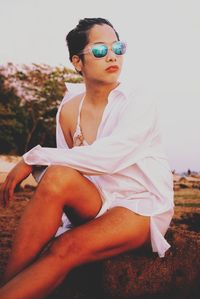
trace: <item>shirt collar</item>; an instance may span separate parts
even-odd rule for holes
[[[122,94],[124,99],[126,100],[127,99],[131,96],[129,95],[134,95],[135,93],[135,89],[130,86],[131,85],[127,83],[122,81],[123,82],[119,82],[119,83],[116,87],[116,88],[111,91],[109,95],[109,97],[113,95],[114,94],[115,96],[117,92],[117,94]]]
[[[130,97],[128,96],[135,94],[135,89],[132,87],[127,83],[123,81],[122,82],[120,81],[118,85],[111,91],[109,95],[108,100],[113,97],[117,95],[117,94],[121,94],[125,97],[122,98],[126,99]],[[74,94],[79,94],[85,91],[85,84],[83,83],[66,83],[66,85],[67,91],[71,92]]]

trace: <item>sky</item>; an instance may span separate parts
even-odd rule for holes
[[[200,45],[200,0],[125,0],[121,1],[107,0],[96,1],[92,0],[71,1],[65,0],[0,0],[0,64],[11,62],[19,64],[44,63],[54,66],[62,65],[73,68],[69,61],[65,38],[67,33],[78,23],[79,19],[86,17],[103,17],[109,19],[119,33],[121,40],[126,41],[128,46],[121,78],[127,81],[136,89],[138,94],[143,94],[155,97],[159,105],[162,134],[164,147],[172,169],[181,172],[189,170],[200,171]]]

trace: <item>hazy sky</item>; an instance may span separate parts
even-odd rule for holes
[[[65,36],[77,23],[79,19],[86,17],[104,17],[109,19],[119,33],[122,40],[126,40],[128,44],[128,51],[126,56],[122,78],[129,81],[137,89],[138,93],[143,93],[155,96],[159,103],[164,145],[172,168],[180,172],[189,169],[200,171],[200,47],[200,0],[126,0],[120,1],[114,0],[103,0],[99,1],[91,0],[72,1],[62,0],[0,0],[0,64],[4,64],[10,61],[16,63],[46,63],[52,65],[63,65],[73,68],[68,60],[68,54],[65,43]]]

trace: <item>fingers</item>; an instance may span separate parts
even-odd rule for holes
[[[0,190],[0,202],[1,206],[4,206],[4,198],[5,186],[5,182],[1,185]]]
[[[4,198],[4,206],[7,207],[8,207],[11,200],[12,199],[15,187],[15,185],[13,181],[8,181],[8,182],[5,189]]]
[[[18,184],[22,181],[30,174],[32,170],[32,166],[27,165],[22,159],[20,162],[16,164],[14,168],[11,170],[2,186],[1,185],[0,192],[0,202],[3,206],[7,207],[13,196],[14,191],[17,184]]]
[[[3,184],[2,185],[0,191],[0,199],[1,205],[5,206],[3,207],[8,207],[11,200],[13,196],[15,187],[16,187],[16,184],[14,180],[12,179],[7,178]]]

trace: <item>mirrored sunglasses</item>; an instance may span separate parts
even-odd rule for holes
[[[121,55],[125,54],[126,50],[126,43],[121,41],[117,41],[113,43],[111,47],[107,46],[109,45],[98,43],[100,44],[95,44],[91,46],[90,46],[85,50],[84,50],[79,54],[85,54],[89,52],[90,53],[96,58],[102,58],[106,56],[108,52],[109,48],[110,49],[117,55]]]

